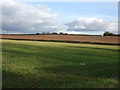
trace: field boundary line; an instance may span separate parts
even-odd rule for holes
[[[28,39],[22,39],[8,38],[0,38],[0,39],[13,40],[18,40],[31,41],[38,41],[51,42],[58,42],[71,43],[75,43],[88,44],[92,44],[105,45],[112,45],[119,46],[120,44],[107,43],[93,42],[84,42],[80,41],[82,42],[78,41],[69,41],[55,40],[42,40]]]

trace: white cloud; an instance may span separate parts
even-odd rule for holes
[[[79,18],[75,20],[73,20],[71,21],[66,23],[66,24],[68,27],[68,31],[75,31],[79,32],[77,31],[82,32],[96,32],[94,31],[98,32],[96,31],[100,32],[109,31],[115,33],[119,32],[118,31],[118,24],[117,20],[107,20],[95,18]]]
[[[64,23],[66,22],[61,23],[59,22],[57,16],[59,15],[55,13],[51,13],[51,9],[44,5],[33,5],[17,2],[16,2],[12,0],[3,0],[2,3],[2,7],[0,7],[1,10],[2,8],[2,13],[1,12],[2,16],[2,30],[6,31],[7,29],[9,33],[29,33],[46,32],[52,32],[56,31],[57,32],[61,31],[71,33],[79,33],[83,34],[85,33],[90,34],[88,33],[102,34],[102,32],[107,31],[114,32],[112,33],[117,33],[118,31],[118,24],[117,20],[107,20],[96,18],[78,18],[67,22],[66,24]],[[67,26],[64,26],[64,24],[65,24]]]
[[[58,22],[56,18],[57,18],[57,14],[55,14],[51,13],[51,9],[46,6],[42,5],[37,5],[35,6],[23,3],[12,1],[14,0],[3,0],[2,3],[2,20],[3,18],[2,25],[3,25],[2,28],[3,30],[7,30],[12,33],[13,32],[29,33],[44,32],[49,32],[58,31],[62,29],[63,29],[64,26]],[[55,27],[55,28],[52,26],[57,26],[60,28]]]

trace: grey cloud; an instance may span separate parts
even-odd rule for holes
[[[1,6],[0,9],[2,9],[2,30],[7,30],[12,33],[29,33],[46,32],[51,32],[55,31],[58,32],[60,31],[67,32],[67,30],[72,32],[88,32],[86,33],[93,32],[102,32],[107,31],[114,32],[114,33],[118,32],[117,24],[118,24],[117,20],[106,20],[95,18],[79,18],[75,20],[69,21],[65,24],[58,21],[56,20],[58,19],[57,16],[59,16],[55,13],[51,13],[51,9],[44,5],[33,5],[17,2],[16,2],[12,0],[3,0],[2,4],[2,8]]]
[[[81,31],[79,32],[83,31],[85,32],[88,31],[86,32],[90,31],[88,32],[97,31],[104,31],[102,32],[107,31],[113,32],[116,33],[118,32],[117,24],[118,26],[117,20],[106,20],[95,18],[79,18],[76,20],[74,20],[70,22],[67,22],[66,24],[68,27],[68,31]]]
[[[23,3],[12,1],[14,0],[4,0],[2,3],[2,19],[3,17],[2,25],[2,29],[4,30],[8,30],[10,32],[19,32],[24,33],[22,32],[29,33],[43,32],[47,32],[60,31],[58,30],[63,29],[64,25],[63,25],[57,21],[57,14],[54,14],[50,12],[51,10],[47,6],[41,5],[37,5],[35,6]],[[52,28],[52,26],[58,26],[61,28]]]

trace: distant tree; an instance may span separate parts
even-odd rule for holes
[[[107,31],[108,32],[104,32],[103,36],[114,36],[116,34],[111,33]]]
[[[115,34],[111,33],[110,32],[110,36],[115,36]]]
[[[63,34],[63,32],[58,33],[61,34]]]
[[[67,33],[64,34],[67,35]]]
[[[36,33],[38,35],[41,33]]]
[[[109,36],[109,32],[104,32],[103,36]]]
[[[67,33],[60,32],[60,34],[68,35],[67,34]]]
[[[51,33],[54,34],[58,34],[55,32]]]

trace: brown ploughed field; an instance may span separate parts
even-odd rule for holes
[[[1,36],[4,40],[5,38],[8,39],[21,39],[36,40],[48,40],[53,41],[51,40],[56,41],[62,41],[77,42],[85,42],[96,43],[100,43],[115,44],[120,44],[119,40],[118,39],[119,36],[89,36],[75,35],[0,35],[0,38]]]

